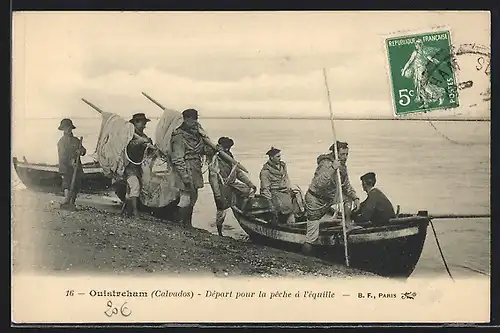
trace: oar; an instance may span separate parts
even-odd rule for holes
[[[213,149],[219,152],[219,154],[224,160],[232,165],[236,165],[237,167],[238,168],[248,174],[248,170],[244,167],[237,161],[229,155],[223,151],[217,149],[216,145],[207,137],[206,136],[202,136],[205,143],[206,144]],[[144,92],[141,93],[145,96],[145,97],[156,105],[160,108],[164,110],[166,110],[166,108],[161,104],[157,101]]]
[[[80,156],[79,154],[76,158],[76,161],[75,166],[73,172],[70,188],[70,204],[72,200],[72,199],[74,196],[74,195],[76,180],[77,173],[81,164]],[[80,137],[78,148],[78,154],[81,147],[82,147],[83,137]]]
[[[349,259],[348,246],[346,225],[343,196],[342,189],[341,177],[340,172],[340,168],[336,169],[337,187],[337,191],[339,191],[339,197],[342,216],[342,224],[344,245],[346,266],[350,267],[349,266]],[[336,133],[334,123],[334,118],[331,101],[330,93],[327,76],[325,67],[323,69],[324,82],[325,84],[327,93],[331,124],[334,143],[333,149],[335,158],[335,160],[338,160],[337,144]]]

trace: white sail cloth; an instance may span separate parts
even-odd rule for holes
[[[157,125],[155,133],[155,141],[158,148],[165,154],[170,155],[171,151],[171,139],[173,131],[179,127],[183,123],[183,118],[181,113],[175,110],[165,109]]]
[[[96,151],[94,155],[102,168],[105,175],[115,180],[123,177],[125,167],[128,163],[125,153],[128,143],[132,140],[134,133],[134,125],[114,113],[102,112],[102,121],[98,140],[97,142]]]

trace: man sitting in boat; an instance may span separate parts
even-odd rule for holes
[[[181,126],[174,130],[171,139],[172,150],[171,157],[172,164],[182,180],[182,185],[180,199],[178,204],[179,222],[184,226],[189,228],[192,227],[192,219],[194,208],[198,198],[198,190],[204,187],[204,183],[202,169],[202,163],[203,157],[210,153],[211,149],[207,147],[203,139],[202,130],[198,122],[198,111],[194,109],[187,109],[182,112],[183,122]]]
[[[272,147],[266,154],[268,157],[268,161],[264,164],[260,173],[260,183],[261,187],[260,194],[270,200],[274,212],[275,212],[278,224],[284,221],[288,224],[295,222],[294,207],[292,201],[292,191],[289,177],[288,175],[286,163],[281,160],[281,150],[277,148]]]
[[[227,209],[229,208],[233,202],[233,192],[235,189],[245,193],[250,193],[250,188],[254,194],[257,188],[245,174],[245,173],[236,167],[236,165],[233,166],[226,162],[220,157],[218,152],[215,152],[213,156],[210,158],[209,173],[209,181],[212,189],[217,210],[216,215],[216,225],[219,236],[222,236],[222,228],[225,218]],[[218,139],[217,148],[223,151],[232,157],[233,157],[232,151],[230,151],[235,142],[230,138],[226,137],[222,137]]]
[[[318,156],[317,161],[317,166],[309,188],[304,198],[307,218],[307,229],[306,240],[303,247],[304,253],[309,253],[311,249],[311,245],[315,243],[319,235],[319,220],[327,213],[331,210],[331,206],[337,202],[339,197],[336,171],[340,168],[340,171],[346,227],[348,231],[361,228],[351,220],[351,208],[354,202],[354,209],[359,208],[359,199],[354,189],[350,183],[346,163],[349,151],[347,143],[336,141],[337,146],[338,160],[335,159],[334,149],[335,145],[330,146],[330,153]]]
[[[352,218],[358,223],[362,223],[371,222],[378,225],[386,223],[396,215],[392,204],[382,191],[375,187],[376,181],[376,176],[374,172],[369,172],[360,177],[363,189],[367,194],[366,200],[361,203],[358,210],[352,212]]]
[[[79,191],[83,174],[83,169],[80,161],[76,174],[73,192],[70,192],[74,169],[77,164],[77,159],[86,154],[86,149],[81,145],[81,141],[73,135],[73,129],[77,128],[73,124],[71,119],[66,118],[61,120],[60,125],[58,129],[63,131],[63,135],[58,142],[59,171],[62,175],[62,186],[65,198],[63,203],[61,204],[61,208],[66,209],[74,208],[77,195]]]
[[[152,143],[152,141],[144,132],[146,125],[150,120],[146,117],[144,113],[137,113],[128,121],[133,124],[135,128],[135,135],[134,136],[127,146],[126,150],[128,163],[125,168],[124,172],[127,184],[127,201],[126,206],[130,203],[132,207],[133,214],[135,217],[139,216],[138,209],[138,201],[141,191],[141,179],[142,171],[141,166],[145,151],[148,148],[155,149]]]

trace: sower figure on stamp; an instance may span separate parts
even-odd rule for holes
[[[210,153],[210,149],[205,145],[198,120],[198,111],[194,109],[187,109],[182,112],[183,122],[181,126],[174,130],[171,138],[172,150],[171,162],[182,180],[182,185],[180,199],[178,206],[179,221],[184,227],[192,228],[192,217],[195,205],[198,198],[198,190],[204,186],[203,174],[202,171],[203,157]]]
[[[134,136],[127,146],[126,150],[128,162],[125,168],[124,173],[127,185],[127,200],[125,208],[130,203],[132,207],[133,214],[135,217],[139,216],[138,207],[138,202],[141,191],[141,182],[142,170],[141,166],[144,155],[147,148],[155,149],[152,143],[152,141],[144,132],[147,123],[151,120],[147,118],[144,113],[137,113],[128,121],[133,124],[135,129],[135,134]]]
[[[307,220],[307,229],[306,240],[303,246],[303,252],[307,254],[311,251],[312,245],[316,242],[319,235],[319,220],[330,211],[332,206],[339,201],[339,197],[336,172],[340,167],[340,173],[342,185],[342,191],[344,202],[344,208],[346,227],[349,232],[362,227],[355,225],[351,218],[351,208],[354,202],[354,209],[359,208],[359,199],[354,189],[350,183],[346,163],[348,155],[348,143],[336,141],[338,156],[339,160],[335,160],[334,145],[330,147],[330,153],[320,155],[317,159],[317,167],[308,190],[304,198]]]
[[[438,52],[438,49],[430,46],[424,46],[421,39],[417,39],[415,42],[415,49],[401,71],[401,75],[408,78],[412,78],[415,89],[415,101],[422,103],[420,108],[427,108],[430,103],[438,102],[438,105],[442,105],[446,93],[445,89],[430,82],[430,77],[428,68],[428,64],[431,62],[437,65],[441,64],[438,60],[434,58],[434,54]]]
[[[83,176],[83,169],[80,162],[76,171],[76,175],[73,192],[71,194],[70,189],[74,171],[77,164],[77,159],[86,154],[86,149],[81,144],[80,140],[73,135],[73,129],[77,128],[73,124],[71,119],[66,118],[61,120],[59,130],[63,131],[63,135],[58,142],[59,171],[62,175],[62,186],[64,193],[65,200],[61,205],[61,209],[74,209],[77,195],[80,189],[82,174]]]
[[[227,210],[233,202],[233,194],[235,190],[245,193],[247,193],[251,196],[256,192],[257,188],[245,174],[245,173],[236,167],[236,165],[233,166],[226,162],[219,156],[218,151],[210,158],[209,171],[209,181],[212,189],[217,210],[216,215],[216,225],[219,236],[222,236],[222,228],[225,218]],[[233,157],[231,149],[235,142],[231,138],[225,137],[218,138],[217,148],[223,151],[230,156]]]
[[[360,177],[363,190],[367,193],[367,197],[365,201],[361,202],[359,209],[352,212],[352,217],[355,222],[360,223],[372,222],[374,224],[378,225],[386,223],[392,218],[396,216],[393,206],[389,199],[384,194],[382,191],[374,187],[376,183],[376,176],[374,172],[369,172]]]
[[[266,153],[269,159],[263,166],[260,173],[260,194],[270,200],[274,212],[278,223],[282,223],[283,219],[288,224],[295,223],[294,207],[292,200],[292,192],[289,176],[287,170],[286,162],[281,161],[281,150],[273,147]]]

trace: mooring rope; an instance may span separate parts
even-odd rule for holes
[[[458,145],[469,146],[477,145],[480,143],[475,143],[459,142],[451,138],[446,135],[435,126],[431,120],[428,120],[428,122],[435,131],[441,136],[447,140],[453,143]]]
[[[437,245],[442,259],[446,269],[449,275],[453,282],[455,282],[450,271],[446,261],[442,250],[439,242],[438,237],[433,224],[432,220],[430,220],[430,224],[432,228],[436,242]]]
[[[456,265],[456,266],[467,269],[474,272],[487,276],[489,276],[491,275],[486,272],[476,269],[473,268],[465,265]]]

